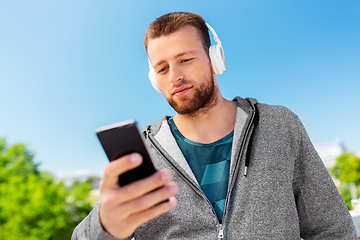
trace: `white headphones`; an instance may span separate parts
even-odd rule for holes
[[[222,74],[226,69],[226,64],[225,60],[224,51],[221,45],[221,42],[216,33],[214,29],[207,23],[206,24],[208,28],[211,32],[213,34],[216,45],[211,45],[209,48],[209,54],[213,69],[216,74]],[[149,71],[149,78],[151,83],[153,87],[157,92],[161,93],[158,83],[156,79],[156,74],[151,62],[149,58],[148,57]]]

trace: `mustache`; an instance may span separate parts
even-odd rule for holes
[[[184,78],[182,79],[179,81],[178,81],[172,85],[172,88],[177,88],[187,84],[190,84],[188,83],[192,81],[189,80]]]
[[[175,95],[174,94],[183,90],[187,88],[189,88],[193,86],[195,84],[191,84],[191,81],[190,81],[186,79],[182,79],[178,81],[171,86],[169,91],[171,95]]]

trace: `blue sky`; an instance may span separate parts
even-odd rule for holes
[[[159,16],[172,11],[191,11],[201,14],[216,31],[223,44],[228,69],[217,78],[224,97],[230,99],[236,96],[257,98],[259,102],[287,106],[301,118],[314,144],[341,140],[349,151],[360,154],[360,93],[360,0],[341,1],[329,0],[297,0],[291,1],[273,0],[195,1],[135,1],[107,0],[103,1],[83,0],[74,1],[64,0],[47,1],[43,0],[25,1],[0,1],[0,138],[5,137],[10,144],[22,141],[35,155],[35,161],[41,163],[40,168],[55,174],[63,174],[83,170],[95,175],[101,175],[107,163],[106,157],[95,135],[95,128],[132,118],[139,121],[141,128],[153,123],[164,115],[173,115],[174,113],[162,96],[153,90],[149,81],[147,57],[142,44],[144,33],[149,23]]]

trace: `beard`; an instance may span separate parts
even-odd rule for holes
[[[194,91],[195,91],[192,97],[186,97],[179,99],[172,97],[168,97],[167,100],[171,107],[179,114],[194,114],[201,111],[205,111],[211,107],[212,105],[216,103],[216,99],[215,86],[213,75],[210,73],[207,77],[211,80],[210,82],[206,81],[199,81],[203,83],[201,84],[193,85]],[[182,84],[186,84],[186,80],[184,80]]]

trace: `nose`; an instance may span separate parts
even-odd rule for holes
[[[172,66],[174,67],[170,67],[169,82],[174,83],[175,83],[183,79],[184,77],[183,72],[180,67]]]

